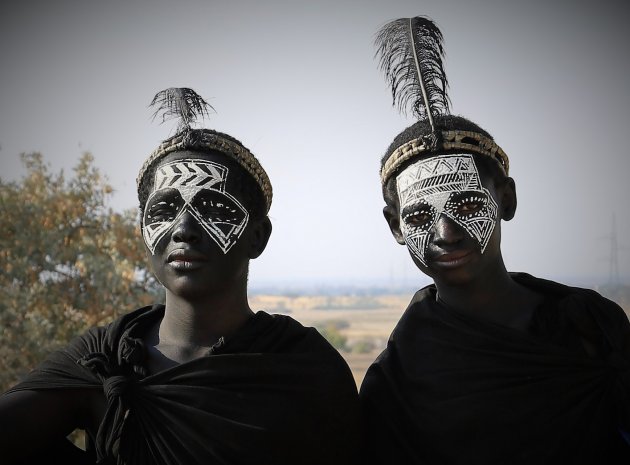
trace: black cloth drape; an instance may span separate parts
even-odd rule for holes
[[[107,409],[93,444],[98,463],[151,464],[340,464],[356,463],[359,452],[359,408],[356,387],[348,366],[338,353],[313,328],[305,328],[290,317],[258,312],[238,334],[214,347],[211,354],[149,376],[144,376],[143,362],[145,350],[141,338],[147,328],[163,316],[164,306],[142,308],[124,316],[106,327],[92,329],[64,349],[54,353],[13,390],[68,389],[103,389],[107,399]]]
[[[628,430],[630,411],[630,326],[624,312],[614,303],[589,290],[573,288],[520,273],[512,275],[518,282],[545,295],[546,301],[534,314],[529,332],[523,332],[464,315],[437,302],[435,286],[425,287],[416,294],[392,334],[386,349],[369,369],[362,385],[360,395],[367,424],[369,455],[373,463],[402,464],[602,464],[630,463],[630,449],[618,429]]]

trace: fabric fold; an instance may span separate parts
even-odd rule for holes
[[[522,332],[459,313],[437,302],[435,286],[429,286],[416,294],[390,337],[387,348],[369,369],[361,389],[361,395],[370,433],[368,444],[374,449],[371,455],[391,463],[464,463],[471,464],[504,463],[516,464],[547,463],[630,463],[630,451],[619,430],[627,424],[630,391],[627,386],[630,352],[624,342],[630,340],[628,319],[617,305],[593,292],[541,280],[525,274],[513,274],[516,281],[545,295],[547,300],[534,314],[530,332]]]
[[[163,306],[136,310],[104,328],[94,329],[74,341],[65,349],[53,355],[13,390],[52,388],[100,388],[104,391],[105,414],[95,438],[96,461],[105,464],[252,464],[353,464],[358,460],[360,435],[358,397],[351,373],[343,358],[312,328],[306,328],[288,317],[260,312],[237,334],[214,353],[145,377],[139,375],[143,363],[141,333],[163,315]]]

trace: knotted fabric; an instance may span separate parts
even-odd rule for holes
[[[345,465],[356,463],[360,454],[359,443],[358,398],[353,378],[343,359],[313,328],[305,328],[290,317],[258,312],[243,329],[211,354],[148,376],[143,376],[144,350],[140,336],[164,314],[164,307],[157,306],[134,311],[106,327],[93,329],[75,340],[65,349],[55,353],[14,389],[94,389],[103,391],[105,414],[96,433],[91,435],[98,464],[168,465],[223,464],[310,464]]]

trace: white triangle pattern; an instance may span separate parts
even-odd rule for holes
[[[229,169],[219,164],[205,160],[191,159],[185,159],[163,165],[156,170],[154,183],[155,189],[147,201],[148,205],[152,196],[161,189],[177,189],[186,203],[172,221],[157,222],[143,225],[143,239],[153,254],[157,243],[174,226],[185,211],[190,212],[212,239],[221,249],[226,254],[241,235],[249,220],[249,215],[247,211],[234,196],[225,191],[225,185]],[[230,199],[244,214],[242,222],[236,224],[231,224],[226,233],[214,223],[205,219],[190,203],[203,188],[220,193]],[[225,226],[228,222],[222,222],[221,225]]]
[[[497,205],[487,189],[482,186],[473,157],[468,154],[456,154],[439,156],[417,161],[408,167],[397,176],[397,185],[401,213],[406,206],[414,205],[421,200],[432,206],[436,213],[433,223],[416,228],[408,227],[401,217],[400,224],[407,245],[411,253],[420,260],[422,264],[426,265],[425,256],[426,247],[431,236],[431,231],[442,213],[458,224],[480,244],[483,254],[495,227],[497,215]],[[488,201],[483,214],[470,218],[459,218],[446,210],[446,206],[453,193],[462,191],[483,192],[487,197]]]

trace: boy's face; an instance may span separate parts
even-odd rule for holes
[[[143,236],[148,249],[154,254],[159,241],[175,227],[183,214],[187,211],[205,232],[220,248],[226,254],[242,233],[248,222],[248,212],[226,186],[229,169],[222,164],[201,158],[185,158],[162,164],[156,170],[152,193],[147,201],[143,219]]]
[[[160,163],[156,170],[153,187],[145,206],[142,222],[142,232],[156,278],[172,293],[182,297],[199,298],[227,288],[235,282],[246,278],[252,243],[252,222],[245,206],[245,197],[235,172],[238,168],[222,154],[181,151],[169,154]]]
[[[399,204],[400,228],[407,246],[411,253],[422,265],[427,266],[427,249],[435,227],[442,215],[463,229],[479,246],[483,254],[491,237],[497,221],[497,204],[490,192],[483,184],[473,157],[469,154],[442,155],[420,160],[408,166],[396,178]]]

